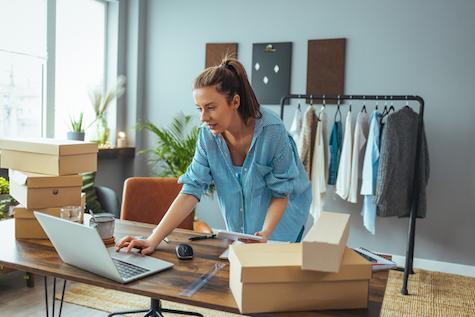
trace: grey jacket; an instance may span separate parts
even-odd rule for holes
[[[422,218],[426,216],[426,187],[429,177],[429,158],[427,144],[424,129],[422,134],[420,158],[417,170],[415,170],[415,166],[417,139],[417,131],[419,115],[409,107],[405,107],[387,117],[387,121],[382,132],[380,152],[379,166],[377,178],[376,195],[377,215],[386,217],[393,216],[405,217],[410,215],[412,196],[415,192],[414,183],[414,177],[417,177],[416,185],[419,190],[419,196],[417,210],[417,216]]]

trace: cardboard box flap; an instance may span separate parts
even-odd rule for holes
[[[345,213],[335,212],[321,212],[320,216],[303,239],[302,243],[303,247],[302,256],[303,256],[302,269],[307,270],[323,271],[328,272],[338,272],[340,267],[349,234],[350,224],[350,215]]]
[[[345,226],[340,224],[348,223],[350,216],[349,214],[330,212],[321,212],[319,217],[315,224],[308,232],[304,238],[302,242],[314,242],[331,244],[336,245],[340,244],[342,239],[344,236]]]
[[[10,181],[20,185],[28,186],[26,187],[31,188],[46,188],[69,187],[80,187],[83,183],[83,178],[79,175],[53,176],[13,170],[9,169],[9,177]]]
[[[344,254],[339,273],[312,271],[306,271],[301,269],[302,261],[302,244],[298,243],[282,244],[258,244],[240,244],[230,246],[229,259],[231,265],[240,265],[241,283],[248,283],[307,282],[339,281],[350,280],[359,280],[370,279],[372,274],[371,263],[349,248],[345,248]]]
[[[5,138],[0,140],[0,149],[25,152],[38,153],[54,155],[72,155],[92,153],[98,153],[98,147],[97,143],[68,140],[62,140],[47,138]]]

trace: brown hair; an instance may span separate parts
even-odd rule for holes
[[[218,92],[225,95],[229,104],[237,93],[240,97],[240,104],[238,111],[246,124],[249,118],[261,118],[260,106],[250,84],[245,70],[242,64],[235,59],[225,55],[220,65],[210,67],[205,69],[193,82],[193,89],[196,89],[214,86]]]

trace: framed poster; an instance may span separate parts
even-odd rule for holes
[[[308,40],[308,46],[307,77],[307,84],[306,95],[344,95],[344,89],[345,62],[346,46],[346,39],[342,38],[338,39]],[[337,101],[327,99],[327,103],[336,104]],[[322,100],[314,100],[314,103],[322,103]]]
[[[205,64],[205,68],[218,65],[220,64],[222,60],[226,55],[230,55],[232,57],[237,59],[238,57],[237,52],[238,54],[238,43],[207,43],[206,45]]]
[[[252,71],[252,80],[251,84],[258,100],[260,104],[269,105],[279,105],[282,97],[290,93],[290,78],[291,64],[292,42],[282,42],[280,43],[257,43],[253,44]]]

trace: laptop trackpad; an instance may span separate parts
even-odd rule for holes
[[[148,256],[143,256],[138,254],[138,250],[136,249],[128,253],[123,248],[118,252],[115,251],[115,247],[111,247],[107,250],[112,257],[122,261],[130,263],[147,269],[154,270],[161,266],[168,266],[168,262]]]

